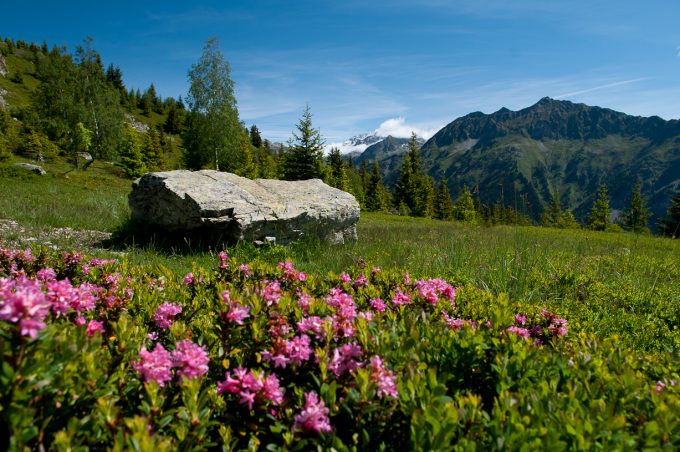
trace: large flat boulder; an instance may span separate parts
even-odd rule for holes
[[[147,173],[134,183],[129,199],[133,220],[149,224],[170,231],[206,231],[220,234],[224,239],[232,241],[243,240],[252,241],[263,240],[267,237],[275,237],[278,243],[288,243],[306,236],[312,236],[331,243],[341,243],[357,240],[356,225],[359,218],[359,205],[351,194],[329,186],[318,179],[299,181],[286,181],[267,179],[252,180],[230,173],[208,170],[194,172],[183,170]]]

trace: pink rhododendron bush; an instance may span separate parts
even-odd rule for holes
[[[4,358],[0,375],[0,447],[18,450],[80,449],[191,450],[219,448],[283,450],[294,449],[480,449],[623,449],[680,447],[680,406],[677,353],[648,355],[619,346],[615,338],[599,340],[539,304],[517,304],[484,291],[436,278],[422,278],[366,266],[337,275],[307,275],[289,261],[274,265],[238,262],[222,251],[211,269],[195,268],[187,275],[174,275],[162,268],[147,269],[112,260],[93,259],[74,253],[0,249],[0,350]]]

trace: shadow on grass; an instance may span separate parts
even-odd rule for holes
[[[225,234],[217,231],[207,230],[181,231],[171,232],[139,222],[128,220],[113,232],[111,238],[102,244],[107,248],[118,251],[134,248],[150,249],[161,254],[194,254],[219,250],[236,244],[233,240],[229,240]]]
[[[115,230],[110,238],[101,244],[105,248],[116,251],[124,251],[132,249],[139,249],[161,255],[179,255],[183,256],[214,253],[226,249],[231,249],[230,254],[245,260],[263,259],[267,261],[277,262],[293,256],[308,256],[329,251],[329,246],[321,242],[318,238],[311,236],[286,245],[265,243],[264,245],[257,245],[252,241],[236,241],[230,238],[228,232],[206,229],[171,232],[132,220],[128,220]]]

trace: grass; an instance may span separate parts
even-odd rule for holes
[[[348,270],[355,273],[362,267],[377,267],[411,273],[413,277],[441,277],[458,284],[471,285],[508,298],[521,310],[523,306],[538,305],[557,310],[582,328],[604,336],[619,335],[632,346],[647,350],[680,349],[680,241],[655,237],[578,230],[570,231],[533,227],[488,227],[380,214],[362,214],[358,229],[359,243],[332,247],[311,241],[291,245],[256,248],[249,243],[229,247],[229,253],[246,261],[256,260],[275,264],[290,257],[300,270],[322,274]],[[41,177],[24,174],[7,166],[0,167],[0,212],[29,228],[67,227],[125,233],[129,214],[127,199],[131,181],[112,176],[104,163],[99,162],[85,172],[68,171],[68,165],[45,164],[50,175]],[[205,243],[195,238],[171,237],[160,234],[142,239],[140,235],[130,234],[123,250],[129,263],[174,273],[178,279],[196,266],[213,267],[220,243]],[[109,251],[101,250],[97,254],[107,255]]]

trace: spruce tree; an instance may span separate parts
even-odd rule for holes
[[[562,219],[563,213],[561,206],[560,198],[558,192],[554,189],[551,194],[551,198],[548,204],[544,209],[539,221],[540,225],[546,227],[558,227]]]
[[[329,185],[344,191],[348,191],[349,187],[349,181],[343,159],[339,149],[337,148],[332,148],[328,156],[329,174]]]
[[[646,204],[646,201],[642,193],[642,184],[639,180],[634,186],[631,193],[628,206],[622,214],[622,224],[625,229],[635,233],[644,233],[649,232],[647,225],[650,217],[650,214]]]
[[[661,231],[664,235],[672,238],[676,238],[680,237],[680,189],[672,199],[665,218],[662,222],[660,226]]]
[[[408,145],[409,149],[405,157],[401,168],[399,177],[395,185],[394,199],[394,203],[401,213],[406,213],[416,216],[431,216],[433,212],[434,192],[434,181],[421,170],[421,163],[420,150],[417,141],[417,136],[413,133]]]
[[[458,196],[454,208],[454,218],[459,221],[470,223],[476,223],[478,216],[478,210],[476,207],[471,194],[467,186],[465,186]]]
[[[163,165],[163,149],[161,145],[159,133],[154,127],[150,127],[145,134],[142,150],[143,161],[145,166],[148,171],[158,171]]]
[[[453,217],[453,202],[446,182],[443,178],[439,183],[436,188],[434,206],[434,218],[444,220],[451,220]]]
[[[263,143],[259,130],[256,125],[252,125],[250,129],[250,133],[249,133],[252,146],[256,148],[261,148],[263,144]]]
[[[364,197],[365,206],[366,210],[371,212],[380,211],[385,208],[384,197],[384,188],[382,182],[379,164],[376,160],[372,166],[372,170],[368,179],[366,191]]]
[[[609,204],[608,189],[605,184],[601,184],[598,189],[597,198],[591,210],[589,221],[589,228],[593,230],[604,231],[608,229],[611,223],[611,209]]]
[[[318,129],[315,129],[312,124],[312,115],[309,106],[307,105],[303,114],[297,125],[297,133],[293,131],[293,138],[289,143],[289,147],[284,156],[282,170],[284,179],[289,180],[303,180],[315,178],[322,178],[323,174],[322,162],[323,156],[323,148],[324,142]]]
[[[125,132],[124,137],[120,146],[120,163],[124,170],[127,177],[134,178],[139,177],[147,171],[143,156],[141,143],[137,132],[133,129],[128,128]]]

